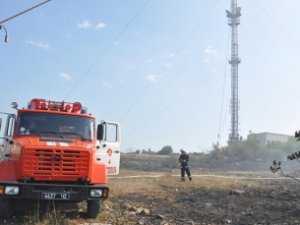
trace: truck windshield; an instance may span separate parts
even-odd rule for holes
[[[78,116],[72,116],[59,114],[45,113],[26,112],[20,114],[18,122],[17,135],[28,135],[51,136],[57,136],[62,138],[69,137],[79,138],[83,140],[92,140],[94,133],[94,119]]]

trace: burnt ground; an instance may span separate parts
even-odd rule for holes
[[[143,225],[186,225],[190,224],[217,225],[231,224],[238,225],[271,224],[269,225],[300,224],[300,183],[290,180],[241,180],[217,178],[196,178],[191,182],[180,182],[177,177],[166,176],[159,178],[133,178],[121,180],[116,179],[111,181],[111,196],[103,205],[103,211],[96,220],[92,220],[86,219],[83,213],[78,211],[84,211],[84,205],[79,206],[79,209],[64,208],[49,212],[42,217],[33,212],[25,215],[17,215],[13,218],[1,222],[0,224],[36,224],[43,225],[66,224],[75,225],[79,224],[86,225],[90,224],[97,225],[105,224],[124,225],[138,224]]]
[[[165,180],[157,180],[160,191],[158,193],[148,194],[142,192],[125,194],[122,198],[114,197],[112,208],[114,207],[120,211],[125,222],[115,224],[126,224],[130,221],[134,224],[200,224],[217,224],[236,224],[240,225],[253,224],[300,224],[300,188],[298,183],[284,181],[252,182],[227,181],[207,179],[190,184],[191,183],[182,184],[174,178],[169,178]],[[139,208],[149,209],[149,215],[139,214],[137,212]],[[114,221],[112,217],[110,222],[114,225]]]

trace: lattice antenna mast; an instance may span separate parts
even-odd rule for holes
[[[238,142],[240,138],[239,133],[239,98],[238,71],[238,67],[241,61],[239,57],[238,50],[239,45],[238,44],[238,26],[240,25],[241,9],[238,5],[237,0],[231,0],[231,11],[226,11],[228,19],[229,19],[229,23],[228,23],[231,28],[231,57],[229,63],[231,66],[231,128],[229,136],[229,143]]]

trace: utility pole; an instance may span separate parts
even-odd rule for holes
[[[52,0],[45,0],[31,7],[16,14],[0,21],[0,25],[1,25],[13,19],[15,19],[15,18],[27,13],[37,8],[42,6],[51,1]]]
[[[238,39],[238,26],[240,25],[241,9],[238,5],[238,0],[231,0],[231,7],[230,11],[226,9],[227,16],[229,20],[229,25],[231,28],[231,57],[229,63],[231,66],[231,128],[229,136],[229,143],[235,143],[240,140],[239,131],[239,90],[238,67],[241,62],[238,52],[238,46],[239,48]]]
[[[5,23],[16,18],[33,10],[44,5],[49,2],[53,0],[45,0],[33,6],[18,13],[14,15],[0,21],[0,30],[4,30],[5,34],[4,42],[8,43],[8,33],[6,27],[4,26],[4,22]]]

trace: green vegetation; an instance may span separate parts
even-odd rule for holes
[[[173,148],[171,146],[167,145],[168,146],[164,146],[161,150],[157,152],[157,154],[164,155],[168,155],[173,153]]]
[[[233,162],[236,161],[247,161],[245,160],[254,161],[264,161],[272,159],[281,160],[285,159],[287,155],[292,153],[300,149],[300,143],[293,138],[292,138],[286,143],[273,142],[266,145],[259,144],[254,140],[248,140],[244,141],[221,148],[214,146],[214,148],[209,154],[209,159],[214,160],[218,160],[220,159]]]
[[[300,150],[300,142],[298,142],[292,138],[286,143],[275,142],[264,145],[259,144],[254,140],[247,140],[234,144],[223,147],[216,146],[215,144],[209,153],[190,153],[190,164],[193,169],[214,169],[237,170],[268,170],[273,160],[279,160],[283,161],[286,160],[287,155]],[[127,169],[131,169],[147,171],[169,171],[178,168],[178,161],[179,153],[172,153],[170,149],[173,149],[169,146],[166,146],[156,153],[152,151],[148,153],[143,151],[143,154],[136,155],[131,153],[122,155],[121,163],[121,167]]]

